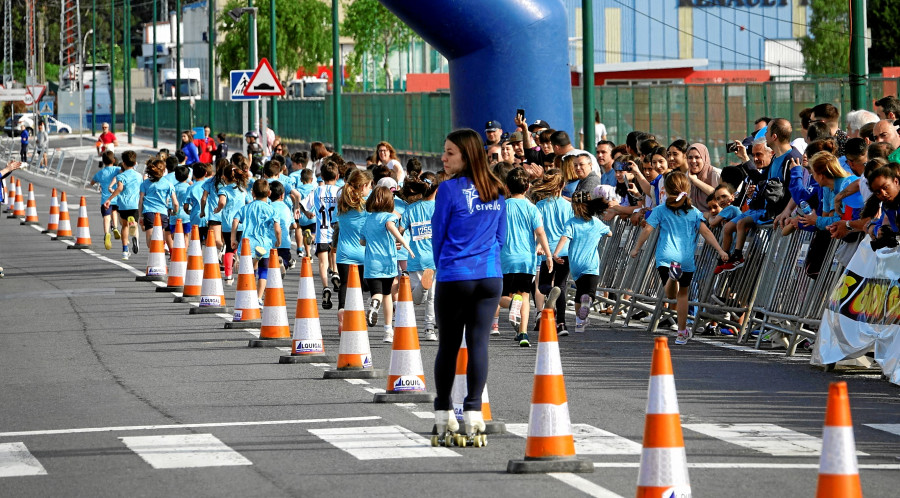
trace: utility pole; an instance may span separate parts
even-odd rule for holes
[[[91,13],[92,21],[92,58],[91,56],[92,70],[91,99],[91,107],[92,111],[91,116],[91,136],[96,135],[96,35],[97,31],[96,26],[96,19],[97,15],[96,0],[92,0],[92,9]]]
[[[593,32],[593,0],[582,0],[582,40],[583,52],[582,63],[583,111],[583,148],[594,154],[596,142],[593,119],[594,101],[594,55]]]
[[[181,145],[180,135],[182,131],[181,122],[181,67],[182,63],[181,58],[181,0],[176,0],[176,40],[175,38],[176,51],[176,120],[175,141],[176,145],[175,150],[179,150]]]
[[[12,0],[4,0],[4,17],[3,21],[4,31],[4,37],[3,68],[2,85],[7,86],[13,79],[12,39],[13,34],[12,27]]]
[[[339,0],[332,0],[332,47],[333,51],[332,68],[332,89],[334,133],[334,151],[342,156],[342,125],[341,98],[342,66],[339,37]]]
[[[270,21],[270,63],[277,78],[278,73],[277,71],[276,40],[276,5],[275,0],[270,0],[270,13],[269,17]],[[278,130],[278,104],[277,97],[271,97],[271,117],[272,127],[274,130]]]
[[[133,119],[132,112],[132,95],[131,72],[131,0],[124,0],[124,26],[123,30],[124,44],[124,63],[125,103],[125,121],[128,143],[132,143],[132,123]]]
[[[253,0],[248,0],[248,6],[251,10],[249,11],[251,15],[249,28],[250,58],[251,69],[255,69],[258,65],[257,38],[257,15],[258,11],[254,8]],[[265,153],[267,142],[264,132],[260,111],[260,99],[254,101],[251,107],[251,130],[255,129],[258,130],[258,142]]]
[[[866,102],[866,95],[868,76],[868,66],[865,40],[866,30],[866,0],[851,0],[851,13],[850,68],[851,108],[855,110],[869,108],[871,104]]]
[[[110,52],[110,105],[111,111],[110,132],[115,133],[116,115],[115,84],[115,49],[116,45],[115,26],[115,17],[114,0],[110,0],[111,35]]]
[[[215,76],[215,53],[214,49],[216,40],[215,14],[216,10],[215,6],[216,0],[207,0],[208,18],[208,28],[207,32],[208,50],[208,86],[207,90],[208,94],[208,118],[207,125],[214,129],[214,108],[215,90],[218,86]]]
[[[153,84],[153,145],[154,149],[158,149],[158,96],[159,92],[158,83],[158,44],[157,40],[158,20],[158,13],[157,9],[159,0],[153,0],[152,16],[153,24],[153,64],[152,68],[153,74],[152,80]]]

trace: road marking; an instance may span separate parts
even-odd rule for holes
[[[343,379],[350,384],[357,385],[369,385],[369,382],[363,379],[355,379],[352,378],[348,379]]]
[[[329,368],[331,365],[328,363],[310,363],[310,365],[325,368]]]
[[[775,470],[802,470],[806,469],[815,470],[819,469],[819,463],[753,463],[747,462],[717,463],[687,463],[688,468],[697,469],[755,469],[764,470],[768,469]],[[641,463],[631,462],[596,462],[593,464],[595,468],[639,468]],[[862,470],[900,470],[900,464],[859,464],[858,468]]]
[[[138,276],[144,276],[146,272],[142,272],[127,264],[121,261],[117,261],[105,256],[94,256],[101,260],[106,261],[126,270]],[[65,242],[71,242],[69,241],[62,241]]]
[[[20,292],[12,294],[0,294],[0,300],[32,298],[51,299],[62,298],[66,298],[85,295],[88,296],[107,296],[115,294],[115,288],[94,288],[90,289],[63,289],[43,291]]]
[[[900,424],[862,424],[868,427],[887,432],[900,436]]]
[[[405,458],[441,457],[456,457],[461,456],[448,448],[440,447],[432,447],[429,440],[401,426],[387,426],[315,429],[310,429],[309,432],[360,460],[398,459]]]
[[[775,456],[816,456],[820,455],[823,440],[773,424],[759,423],[750,424],[682,424],[683,428],[725,441],[743,447]],[[858,451],[857,455],[868,455]]]
[[[38,475],[47,475],[46,471],[39,461],[31,454],[24,443],[20,442],[0,444],[0,477],[8,477]]]
[[[276,347],[275,349],[280,351],[283,352],[292,352],[292,348],[290,347]]]
[[[598,498],[623,498],[623,497],[584,478],[571,473],[548,473],[547,475],[556,479],[590,496]]]
[[[144,436],[134,437],[119,437],[121,441],[155,469],[164,469],[253,465],[250,461],[226,445],[211,434],[190,434],[184,435]]]
[[[141,430],[160,430],[177,429],[223,427],[250,426],[279,425],[302,424],[333,423],[359,421],[381,420],[380,416],[361,416],[359,417],[325,418],[319,419],[295,419],[264,421],[225,422],[182,424],[131,426],[118,426],[87,428],[61,429],[55,430],[21,431],[0,433],[0,437],[36,436],[102,432],[136,431]]]
[[[417,417],[423,419],[434,419],[434,413],[432,412],[427,412],[413,411],[412,414]]]
[[[585,424],[571,424],[575,445],[576,454],[583,455],[640,455],[642,451],[642,445],[613,433]],[[524,438],[528,436],[528,424],[514,423],[507,423],[506,428],[508,432]]]
[[[379,388],[365,388],[365,390],[372,394],[379,394],[384,393],[387,391],[385,389]]]

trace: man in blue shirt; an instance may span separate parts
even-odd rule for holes
[[[28,129],[22,124],[22,131],[20,136],[21,144],[20,159],[23,163],[27,161],[27,153],[29,141],[29,136]]]
[[[597,143],[596,152],[596,156],[597,162],[601,170],[600,177],[601,184],[608,185],[615,187],[617,182],[614,166],[614,162],[612,158],[612,151],[615,146],[613,142],[606,140],[602,140]]]

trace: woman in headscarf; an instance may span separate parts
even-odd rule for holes
[[[709,153],[707,147],[700,143],[694,143],[689,147],[687,152],[688,172],[688,177],[691,183],[690,196],[692,203],[704,213],[709,211],[706,201],[708,195],[712,194],[720,182],[720,170],[712,166]]]

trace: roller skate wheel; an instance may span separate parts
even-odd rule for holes
[[[431,446],[434,447],[440,446],[439,436],[435,435],[434,434],[431,438]]]
[[[486,435],[483,434],[479,436],[481,437],[482,446],[487,446],[487,439]]]
[[[475,436],[473,440],[473,446],[477,448],[482,446],[481,437],[479,436]]]
[[[466,447],[467,442],[466,441],[466,437],[462,435],[457,435],[455,439],[455,441],[456,445],[463,448]]]

